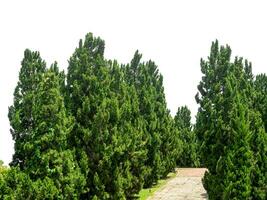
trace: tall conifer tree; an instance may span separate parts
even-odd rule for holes
[[[256,101],[255,106],[257,111],[258,110],[260,112],[263,123],[264,121],[265,131],[267,131],[267,78],[266,74],[259,74],[261,75],[257,75],[255,80],[254,85],[256,92]]]
[[[129,197],[136,193],[141,189],[143,181],[142,173],[143,173],[142,163],[146,153],[143,147],[142,140],[142,122],[138,116],[138,100],[134,89],[125,84],[124,75],[121,69],[116,61],[106,61],[103,56],[104,50],[104,41],[99,38],[94,38],[92,34],[87,34],[84,42],[80,41],[80,44],[70,59],[67,77],[67,85],[68,107],[70,111],[76,119],[76,124],[71,136],[71,143],[76,149],[77,155],[77,159],[82,161],[80,165],[87,178],[87,183],[88,193],[82,198],[93,199],[124,199]]]
[[[73,119],[66,115],[66,111],[63,97],[60,92],[60,79],[51,69],[42,75],[41,80],[37,87],[33,102],[34,102],[33,109],[33,119],[34,125],[33,132],[29,141],[24,146],[31,155],[31,157],[25,160],[25,172],[30,175],[31,179],[35,181],[35,180],[48,178],[52,180],[59,192],[58,198],[69,199],[79,199],[80,195],[83,191],[85,180],[81,173],[77,163],[74,157],[73,151],[68,146],[68,138],[73,126]]]
[[[177,112],[174,118],[175,123],[175,127],[177,128],[179,132],[179,136],[182,142],[182,149],[183,149],[181,154],[177,159],[177,164],[178,166],[187,167],[194,167],[199,166],[199,159],[197,150],[198,146],[197,139],[195,133],[192,129],[191,118],[191,113],[187,106],[181,106],[183,107],[179,107]]]
[[[38,74],[38,83],[36,83],[34,90],[31,91],[31,106],[28,111],[31,113],[31,132],[27,136],[27,140],[20,141],[27,156],[23,156],[23,167],[18,165],[22,170],[12,167],[8,172],[4,178],[5,180],[4,185],[1,189],[4,193],[3,199],[70,199],[79,199],[84,190],[85,180],[81,173],[77,163],[74,158],[72,150],[68,148],[67,140],[72,129],[73,125],[73,119],[67,116],[64,104],[63,97],[60,92],[60,79],[52,69],[45,72]],[[33,78],[29,76],[28,78]]]
[[[241,58],[236,58],[232,63],[230,59],[231,51],[229,46],[219,48],[218,41],[212,44],[210,56],[207,61],[201,60],[201,70],[204,75],[201,82],[198,86],[199,94],[197,94],[196,99],[200,106],[198,113],[196,128],[198,137],[201,142],[201,156],[205,166],[209,169],[204,178],[204,185],[208,192],[210,199],[231,198],[250,198],[253,196],[262,196],[262,182],[265,182],[262,175],[266,172],[266,166],[261,158],[266,156],[266,143],[264,138],[260,144],[258,138],[266,137],[261,130],[261,123],[258,118],[253,107],[254,103],[253,76],[251,70],[251,64]],[[234,176],[230,171],[236,171]],[[236,192],[238,186],[240,191]],[[257,179],[254,177],[262,177]],[[256,193],[251,191],[257,191]]]
[[[159,73],[158,68],[152,60],[145,63],[140,62],[142,55],[137,51],[136,51],[132,60],[125,68],[126,79],[129,84],[134,86],[137,92],[139,101],[139,111],[145,124],[144,129],[144,137],[146,142],[147,158],[145,165],[147,169],[145,179],[145,187],[149,187],[161,177],[166,176],[175,166],[175,158],[179,155],[180,149],[179,151],[180,145],[178,135],[174,128],[173,120],[171,118],[166,103],[164,92],[162,75]]]
[[[34,94],[36,92],[37,86],[40,81],[40,78],[46,67],[45,63],[40,56],[39,52],[33,52],[27,49],[26,49],[24,53],[24,57],[22,61],[19,76],[19,80],[14,93],[14,101],[13,105],[9,108],[9,112],[8,116],[10,121],[11,128],[11,132],[14,142],[15,140],[14,149],[15,150],[11,164],[13,166],[19,166],[22,170],[24,167],[25,159],[29,158],[30,155],[28,153],[24,148],[25,144],[31,136],[33,129],[34,124],[33,123],[32,111]]]

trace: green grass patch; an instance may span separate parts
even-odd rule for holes
[[[166,184],[168,181],[174,177],[175,177],[176,173],[174,172],[172,172],[168,174],[166,178],[159,180],[158,183],[150,188],[143,189],[139,192],[138,196],[139,198],[137,199],[141,200],[145,200],[149,197],[153,195],[155,191],[156,191]]]

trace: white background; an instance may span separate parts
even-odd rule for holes
[[[242,56],[252,61],[254,74],[267,72],[266,48],[267,44],[267,7],[263,1],[229,0],[220,1],[216,0],[188,0],[184,1],[174,0],[164,0],[160,1],[152,0],[105,0],[88,1],[75,0],[71,1],[65,0],[31,0],[18,1],[6,0],[0,0],[0,103],[0,159],[7,164],[11,161],[13,150],[13,144],[9,129],[9,122],[7,117],[8,109],[13,100],[13,92],[16,85],[24,48],[40,51],[42,58],[46,60],[48,67],[53,61],[57,60],[61,69],[67,69],[67,61],[78,44],[79,39],[84,37],[86,33],[91,32],[105,40],[106,44],[105,57],[112,59],[116,59],[120,62],[125,63],[130,61],[137,48],[143,55],[143,60],[153,59],[158,65],[163,76],[167,102],[173,116],[180,105],[188,105],[194,116],[198,110],[194,97],[197,91],[197,85],[201,78],[199,62],[201,57],[206,58],[209,54],[211,42],[218,38],[220,44],[230,44],[234,55]]]

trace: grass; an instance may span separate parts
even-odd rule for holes
[[[174,177],[175,177],[176,173],[174,172],[172,172],[168,174],[166,178],[159,180],[158,183],[150,188],[143,189],[139,192],[138,197],[139,195],[139,200],[146,200],[146,199],[154,194],[154,192],[158,190],[165,185],[168,181]]]

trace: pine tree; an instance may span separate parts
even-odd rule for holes
[[[25,167],[24,171],[29,174],[31,179],[35,181],[39,179],[44,180],[48,178],[52,180],[57,188],[61,197],[65,199],[79,199],[80,193],[82,194],[85,181],[75,160],[73,155],[73,151],[68,147],[68,138],[73,126],[73,119],[67,116],[63,98],[60,92],[60,79],[51,69],[42,75],[41,80],[37,87],[33,100],[32,117],[34,125],[32,134],[28,142],[24,144],[25,148],[31,157],[25,160]]]
[[[139,111],[143,119],[145,125],[144,128],[144,136],[146,143],[147,155],[147,159],[145,164],[146,168],[145,183],[145,187],[149,187],[161,177],[166,176],[175,166],[175,158],[179,155],[180,141],[174,127],[173,121],[167,108],[164,92],[163,83],[163,77],[159,73],[158,68],[152,60],[145,63],[141,63],[141,57],[143,56],[136,51],[132,60],[125,68],[126,81],[131,85],[134,86],[137,92],[139,101]]]
[[[230,120],[228,129],[227,133],[228,143],[224,150],[226,155],[222,155],[217,162],[216,169],[217,176],[219,176],[222,182],[223,191],[222,198],[225,199],[247,199],[251,198],[252,194],[252,181],[250,177],[252,172],[253,166],[253,153],[250,145],[250,141],[252,134],[250,130],[249,107],[241,101],[247,96],[242,95],[242,91],[238,94],[238,87],[236,82],[238,82],[234,76],[230,76],[227,78],[225,90],[226,96],[228,97],[227,101],[231,101],[231,104],[228,113]]]
[[[264,129],[264,124],[262,120],[261,119],[261,114],[254,109],[251,109],[249,114],[250,118],[250,129],[252,133],[251,141],[250,142],[251,148],[253,152],[254,163],[251,177],[252,181],[252,195],[253,199],[257,199],[264,200],[267,198],[267,135],[265,130]]]
[[[50,70],[54,72],[59,79],[60,91],[60,92],[63,96],[63,97],[67,96],[65,95],[66,91],[66,85],[65,87],[66,76],[64,70],[62,71],[61,72],[58,66],[57,62],[55,62],[50,66]],[[64,100],[65,102],[65,97]]]
[[[266,144],[264,139],[259,144],[259,138],[263,138],[264,134],[261,130],[261,123],[253,107],[254,103],[254,93],[252,85],[253,81],[253,76],[251,72],[251,64],[241,58],[236,58],[232,63],[230,59],[231,51],[229,46],[219,48],[218,41],[212,44],[210,56],[207,61],[201,60],[201,70],[204,75],[198,87],[199,93],[195,98],[200,105],[198,113],[196,127],[197,135],[201,143],[201,157],[204,164],[209,170],[204,177],[204,185],[208,192],[210,199],[242,199],[262,196],[263,184],[266,167],[261,157],[266,157]]]
[[[6,171],[7,167],[3,165],[5,164],[4,163],[1,159],[0,162],[0,175],[2,171],[3,172]]]
[[[254,81],[254,77],[252,73],[252,64],[246,61],[243,64],[242,59],[235,59],[234,63],[239,69],[243,69],[243,78],[240,74],[237,69],[235,75],[239,77],[240,85],[240,89],[245,97],[242,97],[243,103],[244,105],[248,105],[249,111],[249,127],[252,134],[250,141],[250,146],[253,153],[254,163],[251,176],[252,194],[252,199],[266,199],[267,191],[267,186],[266,188],[267,182],[267,135],[264,129],[264,119],[262,113],[265,112],[258,107],[261,94],[262,92],[264,95],[264,87],[257,87],[257,81]]]
[[[92,34],[90,33],[86,35],[84,42],[80,39],[79,46],[70,58],[67,75],[67,79],[65,100],[68,113],[75,117],[75,124],[69,138],[69,145],[76,149],[76,158],[83,174],[86,178],[86,182],[87,193],[82,196],[82,198],[89,199],[95,194],[94,188],[103,188],[103,186],[98,186],[93,182],[98,175],[95,175],[96,169],[98,169],[96,161],[100,158],[93,149],[98,149],[97,138],[94,138],[95,134],[92,129],[93,127],[92,119],[97,111],[97,107],[100,103],[100,101],[106,98],[102,95],[107,93],[108,83],[105,85],[105,81],[108,82],[107,68],[103,67],[104,63],[104,58],[103,58],[105,42],[99,38],[94,38]],[[97,77],[97,73],[102,77]]]
[[[0,175],[0,180],[2,181],[0,184],[0,198],[4,200],[23,200],[28,199],[28,200],[57,199],[62,199],[61,195],[55,184],[52,179],[46,177],[43,179],[39,179],[36,181],[32,181],[28,174],[20,170],[16,167],[12,167],[1,177]]]
[[[88,193],[82,198],[91,199],[125,199],[132,196],[141,189],[143,182],[143,168],[142,164],[146,153],[143,146],[142,135],[142,122],[140,119],[138,111],[138,100],[134,89],[126,84],[123,72],[116,61],[108,61],[104,59],[104,41],[99,38],[94,38],[92,34],[87,34],[84,42],[80,41],[79,48],[77,48],[70,60],[67,77],[67,84],[68,108],[70,113],[75,117],[76,123],[71,135],[71,144],[76,150],[76,156],[77,160],[83,160],[79,163],[86,177]]]
[[[18,83],[15,89],[14,96],[14,101],[13,105],[9,109],[9,113],[8,115],[12,129],[11,130],[12,137],[15,142],[14,147],[15,152],[11,164],[13,166],[18,166],[23,170],[25,159],[29,158],[30,156],[26,150],[24,149],[24,145],[28,140],[32,133],[33,129],[32,113],[33,101],[33,97],[36,90],[37,86],[40,81],[41,74],[44,73],[46,65],[40,56],[39,52],[33,52],[27,49],[26,49],[24,53],[24,57],[21,64],[22,66],[20,70]]]
[[[259,111],[261,115],[262,120],[264,123],[265,129],[267,132],[267,76],[264,74],[259,74],[261,75],[257,75],[255,80],[254,85],[256,92],[256,96],[255,109]]]
[[[86,185],[88,192],[83,198],[91,199],[93,196],[104,199],[109,198],[108,194],[105,190],[105,186],[98,174],[100,171],[101,177],[106,178],[102,168],[104,164],[101,159],[109,160],[110,152],[103,152],[110,150],[110,147],[104,145],[109,136],[109,132],[106,131],[106,123],[109,117],[109,113],[105,110],[107,105],[107,98],[110,82],[110,77],[103,57],[104,49],[104,41],[99,38],[94,38],[92,34],[87,34],[84,43],[81,39],[79,45],[70,59],[67,76],[67,106],[69,111],[75,118],[76,122],[70,138],[70,145],[76,148],[76,159],[78,160],[83,173],[86,177]]]
[[[178,166],[187,167],[194,167],[199,166],[199,159],[197,150],[198,146],[197,143],[197,139],[195,133],[192,129],[191,118],[191,113],[187,106],[181,106],[183,107],[179,107],[177,112],[174,118],[175,124],[176,129],[179,131],[179,136],[182,142],[182,150],[183,148],[182,154],[178,157],[177,158],[177,164]]]
[[[127,199],[133,197],[133,194],[137,194],[141,189],[144,183],[145,169],[144,165],[147,153],[145,146],[143,129],[144,125],[142,118],[139,111],[139,106],[138,97],[134,87],[126,83],[125,76],[123,68],[118,65],[116,61],[111,63],[111,75],[113,79],[112,83],[110,88],[114,94],[117,94],[113,97],[118,99],[119,111],[120,114],[118,120],[117,125],[120,135],[122,143],[127,143],[125,150],[122,155],[122,157],[118,159],[121,163],[125,163],[125,167],[120,163],[114,165],[122,165],[122,167],[119,172],[125,171],[121,177],[124,178],[124,182],[123,187],[125,187],[124,192]],[[122,144],[118,146],[124,146]]]
[[[33,196],[31,188],[32,186],[32,182],[28,175],[22,172],[16,167],[12,167],[2,175],[2,184],[0,184],[0,198],[4,200],[8,199],[15,200],[19,200],[28,199],[33,200]]]

